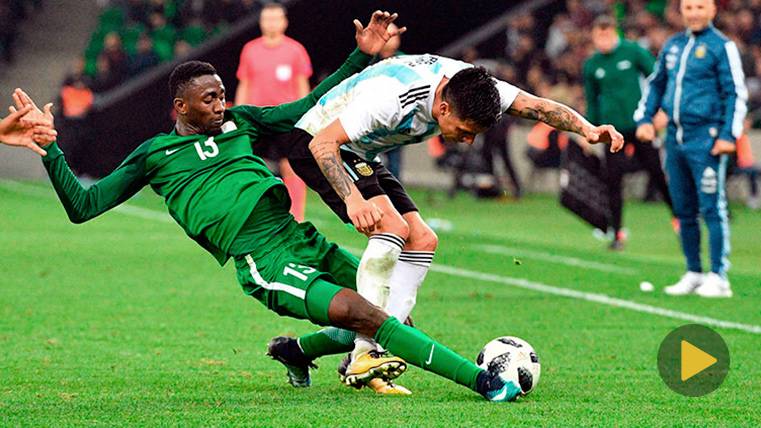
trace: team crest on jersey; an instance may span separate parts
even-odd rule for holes
[[[602,68],[598,68],[595,72],[595,76],[597,79],[601,79],[605,77],[605,70]]]
[[[366,176],[370,176],[373,174],[373,170],[367,163],[363,162],[358,162],[360,163],[355,164],[355,168],[358,173],[363,176],[368,177]]]
[[[705,44],[700,44],[695,50],[695,56],[696,58],[701,59],[705,57],[707,49]]]

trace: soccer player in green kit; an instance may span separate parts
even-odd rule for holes
[[[225,110],[225,87],[211,64],[193,61],[177,65],[170,78],[170,88],[177,121],[171,134],[160,134],[146,141],[130,154],[116,170],[87,189],[83,188],[69,168],[59,147],[51,141],[52,119],[49,106],[42,113],[24,92],[17,88],[13,98],[19,111],[33,110],[24,116],[26,122],[13,118],[11,128],[19,123],[33,129],[22,136],[14,135],[11,142],[0,128],[0,141],[9,145],[29,147],[40,153],[53,185],[71,221],[77,223],[86,221],[122,203],[147,185],[164,198],[170,214],[192,239],[212,254],[221,266],[232,256],[237,270],[237,277],[245,292],[278,314],[350,330],[373,338],[377,343],[399,357],[373,358],[367,363],[365,378],[393,379],[407,369],[404,360],[468,387],[491,401],[513,401],[522,390],[515,382],[503,380],[496,371],[484,370],[414,328],[404,325],[364,299],[354,290],[358,259],[326,240],[310,223],[297,223],[289,213],[290,202],[284,185],[272,175],[261,159],[253,155],[252,146],[260,136],[290,130],[298,119],[328,90],[345,78],[365,67],[394,32],[387,29],[397,15],[376,11],[366,29],[355,19],[357,48],[340,68],[300,101],[273,107],[238,106]],[[297,342],[287,342],[298,349],[280,349],[278,359],[289,367],[289,363],[308,369],[309,361],[293,361],[304,355]],[[51,129],[47,134],[38,129],[44,119]],[[42,147],[30,147],[32,139]]]

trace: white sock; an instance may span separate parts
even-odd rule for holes
[[[418,288],[422,285],[433,259],[434,252],[422,251],[403,251],[400,256],[391,276],[390,282],[391,286],[390,294],[386,305],[384,308],[388,314],[395,317],[401,322],[405,322],[415,305]]]
[[[357,335],[354,341],[355,346],[351,353],[351,361],[355,360],[357,356],[372,350],[377,350],[378,346],[373,339],[363,335],[357,334]]]
[[[370,236],[368,244],[363,254],[357,272],[357,290],[360,295],[374,305],[383,308],[388,300],[390,285],[390,280],[392,273],[404,246],[404,240],[396,234],[384,233]],[[358,334],[355,340],[355,347],[352,353],[352,361],[360,354],[373,350],[381,350],[372,338]]]
[[[391,275],[402,251],[404,240],[399,236],[388,233],[384,233],[371,236],[359,264],[356,280],[358,293],[371,303],[381,308],[385,307],[389,292]]]

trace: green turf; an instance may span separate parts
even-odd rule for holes
[[[684,398],[670,391],[657,376],[656,355],[660,339],[686,321],[436,271],[429,274],[413,315],[419,327],[465,356],[474,357],[484,343],[500,335],[517,335],[533,343],[543,363],[542,376],[536,392],[514,404],[490,404],[468,390],[414,367],[398,381],[415,392],[411,397],[379,397],[339,385],[335,371],[339,357],[324,358],[314,375],[312,388],[297,391],[285,383],[284,369],[264,355],[267,339],[280,334],[300,334],[313,330],[307,322],[282,319],[241,293],[231,265],[220,270],[215,261],[164,217],[151,214],[163,210],[162,201],[145,191],[128,203],[139,211],[109,213],[84,225],[70,225],[53,193],[43,184],[19,184],[0,182],[0,426],[120,425],[257,426],[545,426],[761,425],[761,334],[719,328],[732,353],[731,371],[722,388],[704,398]],[[649,279],[659,289],[684,271],[678,246],[663,206],[627,203],[625,221],[631,231],[629,244],[623,253],[609,253],[587,228],[547,197],[530,197],[520,203],[481,202],[464,195],[450,201],[440,193],[414,192],[425,218],[447,219],[454,228],[440,234],[440,247],[434,264],[593,293],[729,321],[761,326],[761,269],[759,265],[761,215],[733,206],[731,279],[737,297],[720,302],[690,297],[677,299],[639,291],[638,282]],[[319,201],[310,196],[308,216],[333,240],[360,249],[364,240],[340,224]],[[546,255],[604,263],[603,270],[564,264]],[[484,253],[483,245],[502,249],[503,254]]]

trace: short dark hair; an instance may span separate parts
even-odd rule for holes
[[[609,15],[599,15],[593,22],[592,29],[601,29],[616,28],[617,24],[616,19]]]
[[[285,15],[287,15],[287,9],[285,5],[281,3],[273,1],[269,1],[267,2],[266,2],[262,5],[261,10],[270,9],[278,9],[282,10]]]
[[[449,80],[442,92],[442,98],[449,103],[454,112],[460,119],[473,122],[480,127],[485,129],[494,125],[501,114],[501,107],[500,96],[493,78],[483,67],[469,67],[458,72]]]
[[[217,74],[216,70],[210,63],[199,61],[187,61],[176,66],[169,77],[169,89],[171,98],[181,97],[189,82],[193,79],[200,76]]]

